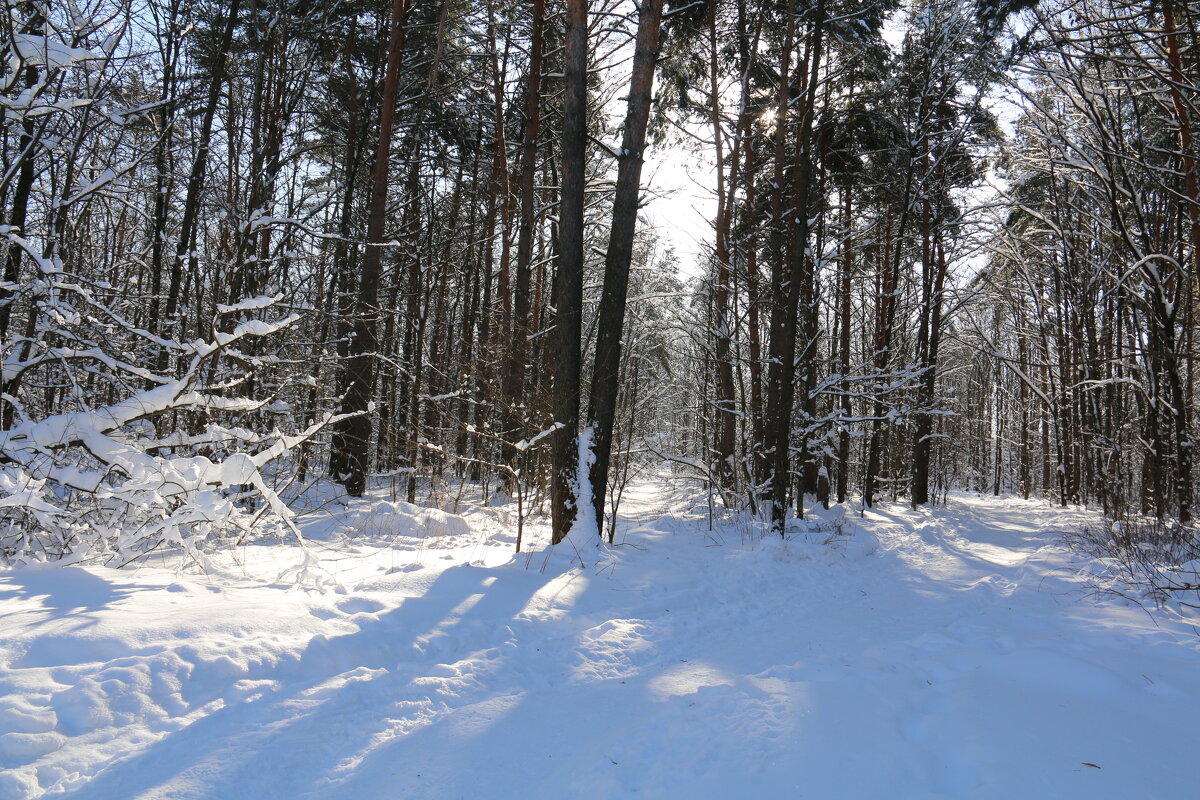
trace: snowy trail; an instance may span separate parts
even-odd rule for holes
[[[166,569],[20,571],[0,579],[0,798],[447,798],[470,797],[847,798],[1194,797],[1192,728],[1200,715],[1200,640],[1184,625],[1152,620],[1138,608],[1087,599],[1057,535],[1089,517],[1020,501],[952,497],[950,507],[918,512],[894,505],[843,519],[841,536],[829,535],[840,509],[823,513],[821,531],[767,539],[745,521],[709,531],[694,496],[659,479],[634,485],[624,501],[618,548],[598,565],[553,576],[509,557],[510,535],[483,516],[471,519],[471,538],[332,542],[325,552],[341,590],[285,591],[264,577],[279,569],[280,547],[246,549],[241,574],[183,578]]]

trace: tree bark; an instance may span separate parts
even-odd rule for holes
[[[807,85],[798,134],[797,172],[793,179],[793,196],[795,221],[788,278],[784,291],[784,304],[779,328],[772,331],[772,337],[778,336],[778,346],[773,348],[777,375],[774,387],[778,393],[778,414],[772,421],[771,523],[772,530],[782,536],[785,532],[787,509],[787,490],[790,477],[790,447],[792,411],[795,395],[796,360],[795,354],[801,293],[807,282],[804,272],[808,265],[809,222],[808,215],[812,192],[812,163],[811,142],[824,36],[824,0],[816,8],[807,57]]]
[[[373,428],[372,418],[367,412],[373,387],[377,349],[378,299],[387,206],[389,167],[398,85],[400,61],[405,35],[406,0],[393,0],[389,26],[388,59],[381,99],[379,132],[372,174],[372,191],[368,222],[366,249],[363,256],[349,355],[342,378],[342,413],[352,415],[339,422],[335,430],[332,448],[346,469],[342,478],[347,494],[354,497],[362,496],[365,490],[369,451]]]
[[[514,293],[514,306],[510,357],[502,388],[505,411],[504,432],[513,443],[523,438],[527,427],[528,409],[524,396],[531,327],[531,307],[532,261],[536,216],[536,196],[537,148],[541,119],[541,85],[544,39],[544,0],[533,0],[531,12],[530,53],[524,100],[524,128],[522,136],[520,174],[518,188],[520,198]],[[505,450],[506,463],[512,466],[518,453],[514,446]]]
[[[612,439],[619,387],[618,380],[628,285],[639,201],[640,180],[658,49],[663,0],[641,0],[624,132],[618,163],[618,172],[601,300],[598,311],[597,342],[587,421],[592,427],[592,446],[595,459],[590,471],[593,504],[598,530],[603,530],[603,515],[611,458]]]
[[[552,470],[552,543],[556,544],[565,538],[575,519],[577,511],[573,484],[579,478],[578,430],[581,383],[582,295],[583,288],[587,81],[587,28],[588,0],[566,0],[565,93],[562,125],[558,268],[556,278],[554,420],[560,427],[553,435]]]
[[[844,503],[847,497],[849,478],[850,433],[848,418],[852,415],[851,385],[849,379],[851,360],[851,328],[853,259],[852,238],[853,223],[852,216],[852,184],[849,180],[844,189],[844,240],[842,244],[841,277],[839,288],[839,366],[841,373],[841,411],[843,418],[838,445],[838,471],[836,489],[837,503]]]
[[[730,289],[731,277],[729,243],[732,211],[730,197],[726,192],[724,133],[721,112],[718,59],[717,4],[712,2],[709,12],[709,99],[714,140],[717,210],[714,226],[714,256],[716,271],[714,294],[715,327],[714,336],[714,358],[716,373],[715,425],[717,462],[715,471],[724,496],[726,489],[733,488],[736,426],[736,405],[731,348],[733,325],[730,309]],[[729,184],[736,185],[736,157]]]

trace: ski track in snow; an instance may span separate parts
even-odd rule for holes
[[[1090,517],[1020,500],[952,496],[948,507],[917,511],[894,505],[845,516],[839,507],[819,514],[822,530],[768,538],[750,521],[727,521],[708,532],[705,506],[661,477],[633,486],[624,499],[618,546],[582,570],[539,572],[544,553],[511,557],[511,535],[494,509],[473,512],[466,524],[443,513],[425,536],[387,537],[388,517],[376,508],[357,514],[358,537],[332,538],[320,547],[332,586],[288,589],[275,578],[297,553],[285,545],[250,547],[225,555],[225,571],[202,575],[169,567],[28,569],[0,574],[0,799],[59,797],[93,800],[145,798],[735,798],[1107,798],[1195,796],[1192,731],[1200,713],[1200,641],[1189,626],[1130,606],[1089,598],[1058,535]]]

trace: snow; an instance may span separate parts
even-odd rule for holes
[[[590,475],[590,471],[596,459],[592,448],[593,430],[590,426],[583,429],[577,439],[577,461],[576,478],[571,484],[576,510],[574,522],[559,546],[552,549],[550,561],[553,565],[553,569],[572,568],[576,565],[584,569],[595,561],[594,553],[601,544],[600,536],[593,510],[594,505]],[[566,566],[559,563],[565,560]]]
[[[277,304],[283,300],[282,295],[266,296],[268,295],[260,295],[255,297],[245,299],[237,303],[228,305],[222,304],[217,304],[217,313],[224,315],[234,313],[241,311],[251,311],[267,309]]]
[[[101,59],[101,55],[84,48],[72,47],[64,42],[36,34],[18,33],[11,38],[16,53],[26,63],[53,69],[57,69],[84,61]]]
[[[819,511],[780,540],[753,519],[720,519],[710,532],[703,499],[661,473],[626,490],[616,541],[599,564],[543,572],[545,524],[531,524],[532,554],[512,555],[514,509],[502,506],[432,511],[376,497],[300,519],[319,581],[279,577],[303,556],[297,544],[255,544],[214,553],[207,569],[165,561],[117,571],[96,567],[22,568],[0,573],[0,798],[388,798],[841,798],[1194,797],[1192,729],[1200,715],[1200,641],[1183,618],[1088,596],[1078,561],[1057,538],[1094,517],[1021,500],[952,495],[948,507],[918,511],[890,505],[865,512]]]

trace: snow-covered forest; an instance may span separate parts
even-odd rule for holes
[[[5,0],[0,34],[0,798],[793,797],[1190,797],[1189,724],[1200,715],[1200,546],[1193,508],[1200,314],[1200,8],[1194,0]],[[701,207],[709,226],[700,241],[682,241],[681,202]]]

